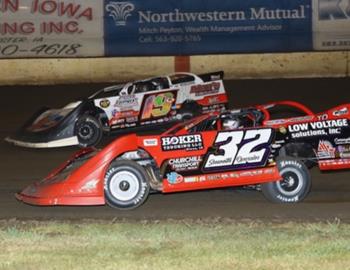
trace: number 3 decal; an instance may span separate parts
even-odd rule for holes
[[[273,136],[272,129],[257,129],[255,130],[245,130],[221,132],[217,135],[214,145],[215,152],[209,154],[204,164],[204,170],[229,169],[242,168],[257,167],[265,165],[269,154],[270,146]]]

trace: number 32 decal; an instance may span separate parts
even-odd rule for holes
[[[229,131],[219,132],[214,143],[214,152],[210,153],[205,161],[203,169],[207,171],[221,169],[219,170],[242,168],[246,168],[263,166],[265,165],[270,152],[270,144],[274,136],[272,129],[258,129],[254,130],[247,130]]]

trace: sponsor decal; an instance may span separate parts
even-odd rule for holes
[[[192,135],[175,136],[163,137],[161,138],[163,151],[179,150],[183,150],[190,151],[199,150],[203,149],[203,142],[202,138],[200,134],[194,134]]]
[[[127,108],[128,110],[131,107],[138,106],[138,100],[136,96],[134,95],[126,95],[124,96],[120,96],[117,100],[114,106],[115,107],[120,108],[118,109],[123,109],[123,110]]]
[[[110,101],[107,99],[103,99],[105,100],[101,100],[100,103],[100,107],[103,108],[108,108],[110,105]]]
[[[129,123],[137,122],[138,121],[138,117],[134,116],[132,117],[130,117],[126,118],[126,122]]]
[[[150,10],[146,11],[138,11],[138,21],[140,24],[153,23],[180,23],[189,22],[193,23],[198,22],[215,22],[232,21],[253,20],[257,20],[298,19],[306,19],[306,10],[311,7],[307,5],[300,5],[296,8],[288,9],[268,9],[264,7],[255,8],[251,6],[250,10],[234,10],[220,11],[216,10],[205,12],[204,11],[198,12],[183,12],[179,9],[174,9],[173,11],[166,13],[151,12]]]
[[[220,101],[219,97],[215,96],[216,97],[212,97],[208,99],[208,103],[211,104],[215,104],[220,102]]]
[[[193,156],[189,157],[186,157],[170,159],[167,163],[171,166],[172,170],[179,171],[184,171],[197,170],[199,167],[200,163],[202,160],[201,156]]]
[[[283,126],[279,128],[279,132],[283,134],[286,134],[287,133],[287,129]]]
[[[199,176],[184,177],[184,182],[187,183],[201,182],[210,181],[217,181],[231,179],[237,179],[243,177],[255,177],[261,175],[267,175],[276,173],[274,168],[262,168],[264,169],[249,170],[237,172],[230,172],[224,173],[210,174]]]
[[[338,119],[336,120],[327,120],[308,123],[303,123],[290,125],[288,126],[288,130],[291,134],[292,138],[310,137],[315,136],[320,136],[336,134],[340,134],[341,132],[341,128],[343,127],[347,127],[348,125],[348,120],[346,119]]]
[[[341,145],[337,147],[337,151],[338,151],[340,159],[341,158],[350,158],[350,145]]]
[[[334,117],[335,116],[339,116],[338,117],[343,115],[347,115],[349,112],[347,108],[348,107],[345,107],[341,109],[333,112]]]
[[[272,129],[252,129],[250,130],[226,131],[218,133],[213,148],[209,153],[204,164],[203,170],[219,170],[228,169],[257,167],[265,165],[270,151],[270,145],[274,134]]]
[[[302,164],[301,166],[300,162],[293,160],[290,160],[286,161],[281,161],[280,166],[282,168],[286,167],[284,166],[293,165],[299,167],[297,168],[302,168]]]
[[[339,145],[344,144],[350,144],[350,137],[346,138],[336,138],[335,140],[335,144]]]
[[[337,166],[346,165],[350,165],[350,159],[334,159],[330,160],[324,160],[319,162],[320,166],[331,166],[329,165]]]
[[[195,96],[204,96],[210,94],[214,94],[219,92],[221,84],[218,82],[213,82],[208,84],[196,85],[192,86],[190,92],[191,94],[195,94]]]
[[[200,182],[200,177],[196,176],[192,177],[185,177],[184,180],[185,183],[189,183]]]
[[[271,125],[277,125],[286,124],[291,122],[295,122],[308,121],[312,119],[314,117],[310,116],[301,116],[303,117],[298,117],[287,119],[280,119],[270,120],[266,122],[266,124]]]
[[[184,180],[183,176],[175,172],[172,172],[167,174],[167,179],[170,184],[178,184],[184,181]]]
[[[126,24],[128,17],[132,16],[132,11],[134,11],[135,7],[133,3],[127,2],[108,2],[110,3],[106,5],[106,10],[108,13],[108,15],[112,17],[114,21],[116,26],[126,26]]]
[[[116,124],[123,124],[125,121],[125,119],[121,118],[123,119],[113,119],[111,122],[111,124],[115,125]]]
[[[144,139],[143,143],[145,147],[146,146],[156,146],[158,145],[158,141],[155,137],[154,139]]]
[[[290,197],[285,197],[281,195],[278,195],[277,198],[282,201],[285,202],[298,202],[299,200],[299,196],[297,195],[293,197],[289,198]]]
[[[327,120],[328,118],[328,114],[324,114],[317,116],[318,120]]]
[[[318,147],[317,154],[318,158],[321,159],[335,158],[336,149],[333,146],[329,141],[324,140],[320,140]]]
[[[81,187],[81,191],[91,191],[95,190],[99,181],[98,179],[93,179],[87,182]]]
[[[266,121],[266,124],[269,125],[279,125],[287,123],[287,120],[283,119],[275,119],[277,120],[272,120]]]

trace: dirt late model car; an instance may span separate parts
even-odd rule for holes
[[[42,109],[32,116],[13,136],[6,138],[7,141],[20,146],[38,148],[59,147],[79,144],[84,147],[97,145],[105,132],[126,130],[130,132],[141,129],[148,129],[174,121],[207,112],[222,110],[227,102],[227,98],[223,83],[223,72],[215,72],[198,76],[188,73],[177,73],[167,76],[159,77],[108,87],[101,90],[84,100],[71,103],[60,109]]]
[[[116,139],[102,150],[87,148],[82,150],[56,169],[44,179],[29,186],[16,195],[17,199],[29,204],[40,205],[102,205],[106,204],[121,209],[131,209],[140,206],[147,198],[151,190],[166,193],[260,184],[264,195],[273,202],[300,202],[307,196],[311,186],[311,181],[308,169],[301,160],[289,157],[277,157],[273,148],[276,136],[276,129],[269,127],[264,127],[260,125],[263,115],[260,110],[254,108],[221,113],[213,113],[200,116],[176,125],[160,135],[139,136],[135,134],[126,135]],[[231,126],[238,117],[242,120],[239,126]]]

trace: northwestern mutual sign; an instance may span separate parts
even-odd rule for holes
[[[312,13],[310,0],[295,0],[291,1],[269,0],[255,0],[239,1],[225,0],[221,1],[213,0],[184,0],[176,1],[146,0],[125,1],[105,0],[106,23],[105,23],[106,55],[164,55],[243,52],[303,51],[312,49],[312,36],[311,31]]]

